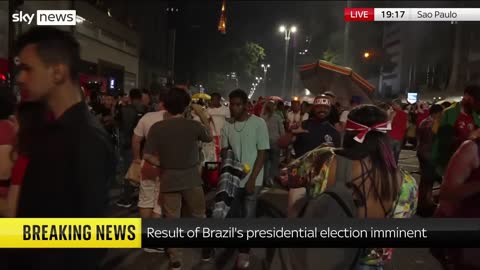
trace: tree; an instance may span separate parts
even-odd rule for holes
[[[322,58],[326,61],[330,62],[334,64],[341,64],[342,58],[343,57],[339,50],[333,50],[330,48],[327,49],[327,50],[323,52],[323,56]]]
[[[241,47],[232,49],[233,59],[233,65],[235,70],[239,75],[242,80],[249,80],[254,77],[259,68],[262,61],[266,56],[265,49],[258,44],[251,42],[247,42]]]

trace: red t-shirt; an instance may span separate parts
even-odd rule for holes
[[[392,130],[390,131],[390,135],[391,139],[399,141],[403,141],[406,133],[407,127],[408,117],[407,113],[402,110],[395,110],[396,113],[392,121]]]
[[[416,126],[417,128],[420,127],[421,122],[427,118],[429,117],[429,112],[430,111],[426,110],[421,113],[417,113],[416,118]]]
[[[253,111],[256,116],[260,117],[262,113],[264,103],[262,102],[257,102],[254,107]]]
[[[458,117],[454,125],[456,141],[457,146],[458,146],[462,143],[467,140],[471,132],[477,128],[474,123],[473,116],[465,113],[461,112]]]
[[[15,144],[15,139],[16,137],[15,130],[14,126],[12,122],[8,120],[0,120],[0,145],[11,145]]]

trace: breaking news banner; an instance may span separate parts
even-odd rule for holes
[[[0,248],[141,248],[141,244],[142,220],[138,218],[4,218],[0,220]]]
[[[19,218],[17,219],[0,219],[0,248],[132,248],[155,247],[220,247],[224,248],[255,247],[411,247],[476,247],[480,241],[480,219],[386,219],[370,220],[350,219],[331,221],[308,219],[257,219],[253,220],[239,219],[150,219],[128,218],[68,218],[63,219],[53,218]]]

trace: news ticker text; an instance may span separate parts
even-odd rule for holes
[[[0,248],[132,248],[155,247],[430,247],[434,246],[455,247],[471,247],[480,242],[480,219],[349,219],[330,221],[319,219],[223,219],[151,219],[129,218],[80,218],[76,219],[20,218],[18,219],[0,219]]]

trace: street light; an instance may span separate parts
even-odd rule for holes
[[[283,94],[285,97],[286,93],[286,79],[287,74],[288,54],[288,50],[289,42],[292,33],[296,33],[297,32],[297,28],[296,26],[292,26],[288,28],[282,24],[279,28],[280,32],[286,34],[284,35],[285,41],[285,52],[284,69],[284,73],[282,87]]]
[[[364,58],[367,58],[365,59],[369,58],[371,56],[369,52],[364,52],[364,56],[363,54]]]
[[[267,74],[269,67],[270,69],[270,64],[261,64],[262,69],[263,67],[264,74],[263,79],[264,77],[264,93],[262,94],[266,95],[267,93]]]

